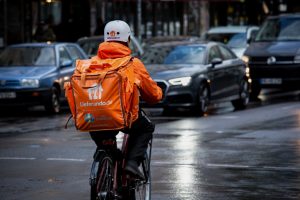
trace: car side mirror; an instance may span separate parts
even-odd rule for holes
[[[61,68],[72,66],[73,62],[70,60],[64,60],[60,62],[60,67],[63,67]]]
[[[213,69],[216,65],[223,63],[222,62],[224,61],[220,58],[213,58],[211,62],[212,66]]]

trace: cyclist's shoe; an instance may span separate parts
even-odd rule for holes
[[[130,161],[132,160],[128,161],[125,167],[125,170],[131,174],[139,178],[140,179],[145,179],[145,178],[143,174],[138,167],[138,165],[136,161]]]

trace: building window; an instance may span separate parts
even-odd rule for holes
[[[43,21],[52,25],[57,25],[61,23],[61,16],[62,10],[61,1],[55,0],[47,0],[41,2],[40,7],[41,12],[40,15],[40,21]]]

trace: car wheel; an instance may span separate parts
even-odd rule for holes
[[[194,111],[198,116],[202,116],[207,112],[209,103],[209,91],[207,86],[203,84],[199,88],[197,101],[197,105],[195,110]]]
[[[46,99],[45,107],[46,111],[52,114],[55,114],[60,112],[60,105],[59,94],[58,90],[54,87],[52,88],[52,92],[50,97],[47,101]]]
[[[236,100],[233,100],[232,102],[233,107],[234,105],[235,110],[240,110],[245,109],[249,102],[250,96],[249,87],[250,87],[248,82],[245,80],[243,80],[240,87],[240,95],[239,93],[240,98]]]

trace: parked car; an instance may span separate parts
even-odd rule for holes
[[[163,99],[159,104],[167,113],[175,108],[187,108],[201,116],[206,112],[210,103],[226,101],[231,101],[235,109],[245,109],[249,101],[249,92],[250,86],[247,68],[245,63],[239,58],[224,44],[215,42],[170,42],[168,43],[160,43],[154,44],[145,53],[142,58],[151,76],[163,90]],[[142,106],[149,106],[142,101]]]
[[[254,26],[221,26],[217,27],[213,27],[208,30],[202,37],[202,39],[206,40],[222,42],[232,49],[232,50],[237,56],[241,58],[243,54],[250,42],[252,37],[256,34],[259,28],[260,27]]]
[[[300,18],[300,14],[283,14],[285,15],[272,16],[268,17],[262,25],[254,40],[246,50],[244,59],[248,62],[252,81],[252,89],[251,96],[255,99],[259,95],[261,88],[270,88],[293,89],[300,89]]]
[[[88,57],[80,47],[74,43],[27,43],[8,46],[0,55],[0,107],[13,106],[21,106],[44,105],[46,110],[51,113],[56,113],[60,112],[60,102],[64,97],[64,92],[63,88],[64,82],[68,81],[74,70],[73,62],[77,59],[87,59]]]
[[[78,39],[77,42],[79,44],[89,57],[91,57],[97,55],[98,48],[99,44],[103,42],[104,40],[104,36],[92,36],[90,37],[83,37]],[[130,48],[132,51],[132,56],[141,57],[139,56],[143,55],[144,51],[141,44],[139,42],[134,36],[131,36]]]

